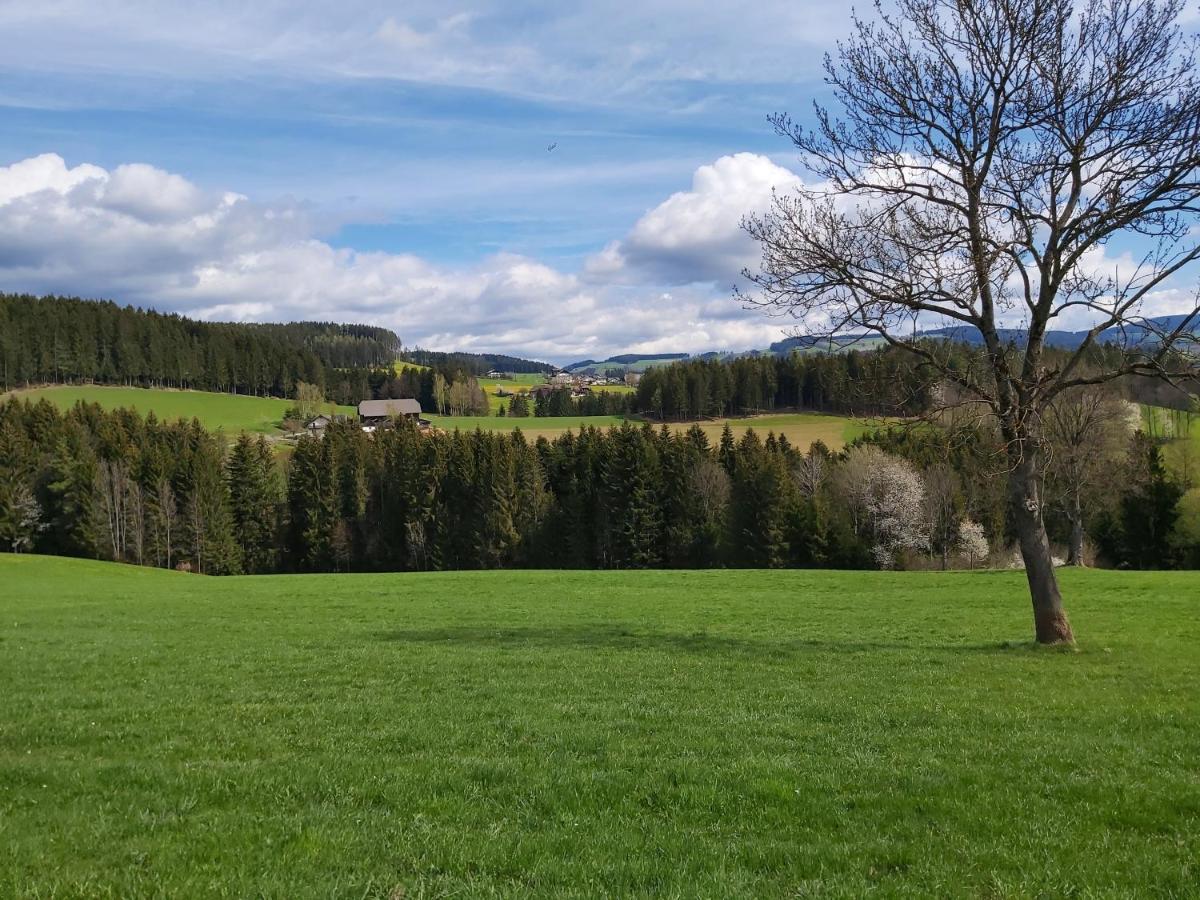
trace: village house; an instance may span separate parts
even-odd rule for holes
[[[558,372],[549,379],[549,384],[556,386],[568,386],[574,383],[575,379],[570,373],[564,372]]]
[[[305,423],[305,429],[311,436],[319,438],[323,436],[327,427],[332,424],[338,422],[344,422],[348,420],[348,416],[341,414],[330,415],[324,414],[319,414]]]
[[[416,399],[385,399],[383,400],[363,400],[358,406],[359,423],[363,431],[369,433],[374,432],[377,428],[389,426],[394,419],[414,420],[422,429],[430,426],[428,421],[421,419],[421,405]]]
[[[333,421],[331,417],[327,415],[321,414],[308,421],[304,426],[310,435],[318,437],[323,435],[325,428]]]

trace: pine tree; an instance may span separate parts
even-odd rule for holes
[[[271,449],[262,435],[254,439],[243,432],[236,441],[228,459],[227,472],[234,539],[239,547],[244,570],[251,573],[265,573],[273,570],[275,565],[275,534],[279,496],[279,489]]]
[[[187,546],[196,572],[203,574],[233,574],[242,570],[240,550],[235,538],[228,483],[225,477],[223,451],[216,438],[206,435],[197,442],[191,461],[190,490],[184,501],[184,518]]]

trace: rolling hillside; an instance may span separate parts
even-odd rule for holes
[[[11,392],[2,396],[30,399],[45,399],[64,409],[81,400],[100,404],[104,409],[133,408],[144,415],[152,412],[161,420],[187,419],[196,418],[208,429],[222,429],[230,433],[245,431],[271,435],[280,433],[280,423],[286,410],[294,404],[292,400],[195,391],[81,385],[77,386],[56,386]],[[351,414],[355,413],[354,407],[335,407],[336,411]]]

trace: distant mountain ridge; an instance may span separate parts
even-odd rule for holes
[[[621,368],[627,371],[643,371],[648,365],[663,364],[682,359],[751,356],[813,350],[834,352],[851,349],[869,349],[880,344],[882,340],[877,334],[860,333],[821,338],[807,336],[786,338],[773,343],[765,350],[750,350],[733,353],[710,351],[698,353],[620,354],[603,361],[586,360],[565,366],[565,372],[580,372],[588,370],[603,371],[606,367]],[[1122,343],[1137,345],[1157,340],[1157,331],[1171,331],[1188,318],[1184,314],[1145,318],[1144,323],[1106,329],[1097,338],[1098,343]],[[963,342],[975,346],[983,345],[982,336],[974,327],[959,325],[918,332],[917,337]],[[1058,349],[1076,349],[1086,338],[1088,331],[1051,330],[1046,333],[1046,345]],[[998,331],[1002,340],[1012,342],[1024,340],[1025,329],[1013,328]],[[1193,325],[1192,333],[1200,340],[1200,320]]]

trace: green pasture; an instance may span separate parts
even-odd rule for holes
[[[215,578],[76,560],[0,556],[0,897],[115,897],[1191,897],[1200,883],[1200,601],[1194,573],[1064,571],[1064,592],[1081,644],[1075,653],[1033,647],[1024,578],[1020,572],[876,573],[781,571],[615,572],[499,572]]]
[[[243,431],[277,435],[285,411],[295,403],[291,400],[199,391],[84,385],[46,387],[12,392],[3,396],[35,400],[43,398],[66,410],[80,400],[97,403],[106,409],[131,408],[144,415],[152,412],[162,421],[197,418],[209,430],[223,429],[230,434]],[[338,413],[355,414],[355,407],[333,407]]]

